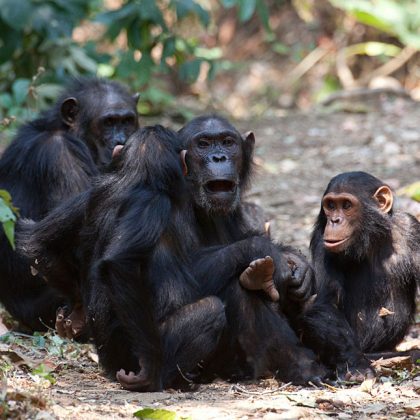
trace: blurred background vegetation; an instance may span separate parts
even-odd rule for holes
[[[254,118],[265,114],[280,115],[289,109],[307,109],[317,103],[327,103],[335,92],[364,90],[374,88],[389,89],[420,100],[420,72],[418,51],[420,47],[420,0],[85,0],[0,0],[0,148],[10,141],[18,125],[34,116],[52,102],[63,84],[70,76],[97,75],[118,80],[141,93],[139,112],[144,115],[165,115],[181,121],[200,111],[215,109],[237,118]],[[0,222],[10,227],[8,237],[13,244],[13,225],[16,213],[6,192],[0,192]]]
[[[141,114],[158,114],[163,112],[182,117],[198,109],[217,108],[239,118],[249,118],[270,111],[297,107],[303,109],[323,100],[336,90],[375,87],[387,87],[407,90],[413,97],[420,98],[419,72],[420,24],[420,0],[105,0],[0,0],[0,118],[4,138],[21,121],[32,117],[55,98],[60,87],[71,76],[96,75],[117,79],[142,94],[139,109]]]

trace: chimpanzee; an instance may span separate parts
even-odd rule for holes
[[[269,373],[282,379],[300,383],[318,379],[327,373],[315,360],[314,355],[307,349],[303,348],[284,316],[300,305],[291,301],[305,300],[311,291],[312,272],[304,258],[291,248],[273,244],[268,238],[252,229],[247,221],[242,202],[242,195],[249,183],[252,171],[252,157],[255,139],[253,133],[242,136],[227,120],[215,115],[195,118],[179,131],[185,149],[182,154],[184,170],[190,195],[190,222],[196,231],[196,243],[191,247],[194,278],[200,281],[204,296],[211,295],[220,296],[226,305],[227,329],[218,354],[210,368],[223,376],[248,376],[257,377]],[[263,289],[267,294],[252,292],[245,289]],[[272,304],[268,297],[278,302]]]
[[[181,131],[185,148],[177,161],[180,172],[182,160],[185,177],[180,179],[167,145],[164,134],[137,134],[113,161],[114,171],[100,179],[96,187],[51,212],[46,218],[34,225],[19,244],[28,257],[38,260],[36,266],[53,284],[69,296],[79,283],[102,366],[111,374],[117,371],[117,378],[126,389],[153,390],[168,386],[176,386],[179,378],[174,369],[177,363],[184,374],[189,372],[199,357],[204,359],[205,374],[210,376],[214,373],[238,377],[271,374],[299,383],[318,380],[326,375],[326,369],[319,365],[311,351],[302,347],[286,320],[283,310],[289,309],[289,298],[304,299],[311,291],[311,270],[303,258],[290,248],[274,245],[263,233],[250,230],[242,218],[241,195],[249,178],[254,140],[252,133],[243,138],[226,120],[213,116],[194,120]],[[245,288],[262,289],[268,293],[251,291]],[[202,133],[202,144],[195,134]],[[273,291],[273,277],[277,290]],[[217,345],[217,352],[209,359]],[[219,298],[226,304],[225,311]],[[218,341],[223,328],[223,337]]]
[[[365,374],[370,375],[374,372],[369,367],[369,363],[362,353],[392,350],[404,337],[415,313],[416,284],[420,277],[420,223],[409,214],[396,211],[393,206],[393,195],[391,189],[379,179],[365,172],[349,172],[338,175],[331,180],[323,196],[320,212],[313,231],[310,245],[317,284],[316,296],[308,301],[303,320],[303,340],[318,350],[324,363],[337,366],[342,373],[347,371],[347,377],[361,380]]]
[[[38,260],[37,267],[58,288],[71,296],[77,282],[80,287],[100,361],[108,374],[116,376],[125,389],[143,391],[153,391],[182,385],[183,378],[215,349],[225,323],[225,314],[222,302],[215,296],[201,297],[200,289],[189,268],[190,243],[191,231],[185,206],[187,193],[179,153],[176,133],[159,126],[142,128],[134,133],[113,163],[113,169],[101,177],[93,188],[51,212],[46,218],[31,226],[35,229],[25,238],[23,231],[20,237],[26,253]],[[68,251],[72,246],[78,249],[77,256]]]
[[[22,217],[38,220],[45,216],[50,210],[63,201],[86,189],[90,186],[92,178],[98,174],[100,169],[110,162],[113,149],[117,144],[124,144],[128,136],[138,127],[137,96],[132,96],[124,87],[117,83],[95,78],[75,79],[59,98],[53,107],[20,128],[15,138],[0,159],[0,186],[11,193],[14,205],[18,207]],[[31,275],[30,263],[12,250],[6,238],[2,234],[0,241],[0,299],[7,309],[22,325],[25,330],[45,330],[46,326],[54,326],[57,308],[66,304],[66,300],[46,284],[45,280],[39,275]]]

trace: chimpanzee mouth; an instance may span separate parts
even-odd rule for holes
[[[210,193],[231,193],[235,192],[236,188],[236,184],[232,181],[226,180],[221,180],[223,179],[219,180],[215,180],[209,181],[204,185],[206,191]]]
[[[341,245],[345,243],[349,238],[347,237],[343,239],[325,239],[324,237],[324,247],[328,249],[332,249],[336,248]]]

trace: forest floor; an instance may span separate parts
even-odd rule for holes
[[[104,378],[97,363],[97,358],[92,347],[64,341],[53,334],[30,337],[8,333],[0,345],[0,370],[3,375],[0,404],[0,418],[61,419],[99,419],[132,418],[136,411],[146,408],[170,410],[179,416],[194,419],[286,419],[335,417],[352,419],[367,418],[383,419],[398,418],[420,418],[420,369],[406,360],[393,360],[390,365],[378,368],[379,375],[375,383],[368,381],[361,385],[334,387],[297,387],[268,379],[239,384],[220,381],[207,385],[202,385],[194,392],[133,393],[122,390],[119,385]],[[420,104],[404,100],[376,98],[358,103],[338,103],[334,110],[316,110],[306,113],[267,117],[257,121],[237,124],[243,131],[254,130],[256,137],[256,159],[257,173],[247,199],[263,206],[271,220],[271,231],[273,238],[301,249],[306,254],[311,228],[319,209],[320,198],[330,178],[340,172],[351,170],[366,170],[387,182],[396,190],[405,185],[420,179]],[[419,345],[420,325],[416,324],[407,339],[405,345]],[[401,199],[400,206],[420,215],[417,203]],[[166,416],[156,410],[153,418],[172,419],[175,414]]]

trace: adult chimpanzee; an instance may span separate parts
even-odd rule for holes
[[[23,245],[27,253],[38,260],[37,268],[50,279],[52,284],[70,296],[79,285],[101,364],[109,374],[115,376],[126,389],[148,391],[180,385],[182,378],[215,349],[225,323],[224,307],[219,299],[211,296],[199,299],[201,293],[189,267],[191,231],[188,220],[189,214],[185,212],[186,188],[175,133],[159,126],[142,128],[133,134],[114,163],[111,171],[102,177],[95,187],[76,198],[65,203],[35,225]],[[68,251],[77,246],[77,256]]]
[[[218,116],[203,116],[193,120],[179,131],[185,149],[182,155],[190,199],[190,222],[195,229],[196,243],[191,247],[194,277],[201,282],[203,295],[218,295],[226,304],[227,328],[220,352],[210,368],[225,376],[259,376],[269,373],[286,380],[302,383],[324,376],[326,372],[314,360],[313,354],[302,346],[286,320],[284,313],[289,314],[297,305],[291,304],[291,300],[304,300],[311,291],[311,270],[304,258],[291,248],[274,245],[268,238],[253,230],[247,222],[241,199],[251,177],[254,136],[251,132],[243,136],[226,120]],[[249,289],[262,288],[277,303],[271,303],[265,295],[245,290],[240,284]]]
[[[59,98],[54,106],[45,112],[38,118],[22,126],[0,160],[0,187],[10,191],[14,204],[20,209],[20,216],[37,220],[41,219],[53,208],[64,200],[88,188],[92,178],[98,174],[98,170],[110,162],[113,148],[118,144],[124,144],[127,138],[138,126],[138,117],[136,109],[137,96],[132,96],[124,87],[114,82],[92,78],[75,80]],[[45,280],[38,275],[32,276],[29,262],[12,250],[3,234],[0,241],[0,299],[7,309],[27,330],[43,330],[48,326],[54,326],[57,308],[65,304],[65,300],[46,284]]]
[[[317,283],[317,294],[312,303],[308,303],[303,322],[303,340],[319,351],[324,363],[338,366],[338,370],[344,372],[348,369],[347,376],[360,380],[364,374],[372,374],[368,361],[361,353],[392,350],[403,338],[415,313],[415,295],[420,276],[420,223],[409,214],[396,211],[393,207],[393,194],[389,187],[380,180],[364,172],[350,172],[338,175],[331,180],[323,196],[321,208],[311,239],[311,249]]]

